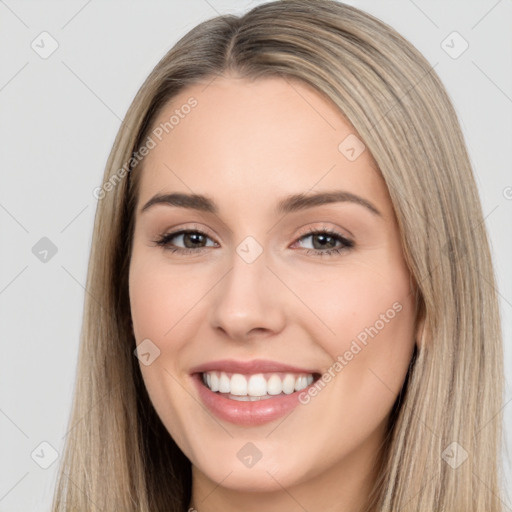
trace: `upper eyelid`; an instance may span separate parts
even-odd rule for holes
[[[350,239],[349,237],[343,234],[339,228],[335,228],[327,226],[315,227],[309,226],[300,230],[299,237],[307,236],[307,235],[325,232],[331,233],[346,239]]]

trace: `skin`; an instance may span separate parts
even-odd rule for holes
[[[139,365],[152,402],[168,431],[192,463],[193,487],[191,504],[200,512],[241,510],[252,511],[359,511],[376,477],[378,450],[384,438],[387,418],[404,381],[415,342],[415,304],[410,275],[404,261],[398,228],[387,189],[368,150],[351,162],[337,147],[354,130],[335,106],[302,82],[267,77],[253,81],[229,75],[186,88],[161,111],[154,126],[164,122],[192,96],[199,102],[145,157],[140,184],[129,279],[132,320],[137,344],[148,338],[160,349],[160,355],[151,365]],[[260,426],[240,426],[217,418],[203,407],[189,372],[193,366],[218,359],[252,360],[258,357],[326,372],[365,328],[373,325],[397,301],[402,309],[305,405],[299,405],[287,416]],[[357,195],[372,203],[382,215],[376,215],[362,205],[350,202],[328,203],[277,217],[273,209],[279,200],[288,195],[341,189]],[[195,193],[209,196],[220,206],[218,215],[159,203],[141,213],[141,207],[157,193]],[[161,235],[185,229],[198,229],[208,234],[191,255],[174,253],[154,243]],[[338,254],[323,255],[317,236],[304,234],[304,228],[333,230],[354,242],[354,247]],[[249,235],[262,247],[263,253],[250,265],[236,253],[236,247]],[[257,465],[247,468],[236,454],[249,441],[263,454]],[[185,238],[177,235],[169,245],[185,248]],[[328,247],[341,245],[335,238]]]

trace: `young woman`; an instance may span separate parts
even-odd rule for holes
[[[502,369],[500,327],[489,247],[476,186],[456,115],[435,72],[419,52],[387,25],[352,7],[331,1],[288,0],[260,5],[243,16],[220,16],[194,28],[161,60],[140,89],[123,122],[107,164],[103,183],[97,190],[98,204],[88,278],[85,316],[70,433],[54,503],[54,511],[88,510],[157,511],[410,511],[501,511],[498,477],[501,417]]]

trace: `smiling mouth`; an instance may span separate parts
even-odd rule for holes
[[[270,399],[300,391],[306,388],[320,378],[320,374],[314,373],[297,373],[275,372],[248,374],[235,373],[220,371],[209,371],[200,373],[201,381],[209,390],[215,393],[231,400],[242,401],[256,401]]]

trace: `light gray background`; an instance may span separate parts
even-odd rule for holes
[[[58,459],[47,469],[39,467],[52,461],[51,445],[60,456],[65,438],[74,380],[89,250],[96,202],[91,192],[101,181],[106,160],[121,120],[140,85],[157,62],[177,40],[200,21],[226,12],[240,13],[261,2],[226,0],[152,1],[71,1],[67,2],[0,0],[0,174],[0,217],[2,237],[0,259],[0,310],[2,330],[0,369],[0,512],[49,511],[57,471]],[[512,296],[511,258],[512,182],[511,164],[512,118],[512,0],[408,0],[348,2],[388,22],[419,48],[434,66],[446,86],[458,112],[467,141],[482,200],[486,225],[490,234],[499,288],[508,378],[504,407],[508,445],[512,446],[511,340]],[[468,50],[454,60],[440,45],[455,30],[470,44]],[[33,40],[42,47],[40,32],[47,31],[58,43],[58,49],[45,60],[30,47]],[[59,251],[44,264],[32,252],[32,247],[44,236],[55,244]],[[451,38],[452,53],[461,49],[462,40]],[[507,493],[505,510],[512,510],[511,493]],[[512,480],[509,461],[505,467],[509,487]]]

